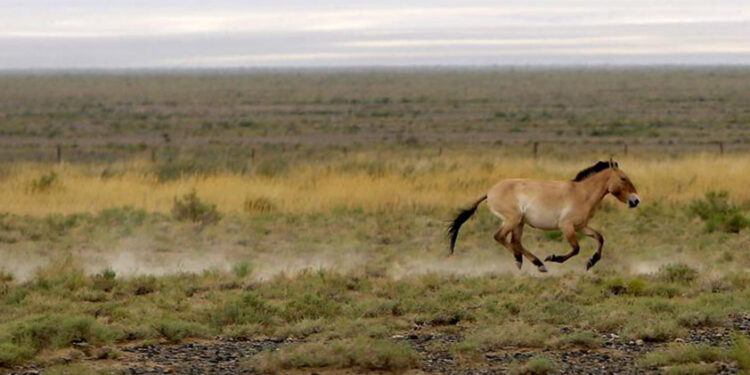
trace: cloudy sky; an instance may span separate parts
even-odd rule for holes
[[[0,69],[268,67],[454,65],[603,65],[652,64],[750,64],[750,0],[680,1],[645,0],[370,1],[352,0],[198,1],[194,0],[0,0]]]

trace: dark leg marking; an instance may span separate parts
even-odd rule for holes
[[[566,261],[570,258],[578,254],[581,247],[577,246],[571,250],[571,252],[565,255],[557,255],[553,254],[546,257],[545,261],[550,261],[555,262],[562,263]]]
[[[588,261],[586,267],[587,271],[588,270],[596,264],[601,258],[601,257],[600,253],[597,252],[592,255],[592,256]]]

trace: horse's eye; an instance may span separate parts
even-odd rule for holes
[[[627,180],[626,178],[622,177],[621,176],[621,181],[624,182],[628,181]]]

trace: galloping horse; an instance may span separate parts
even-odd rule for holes
[[[600,201],[609,193],[632,208],[638,206],[640,199],[634,186],[628,177],[619,167],[618,163],[611,160],[601,161],[581,171],[570,181],[553,181],[526,179],[506,179],[496,184],[470,208],[461,210],[449,226],[450,251],[452,255],[460,226],[472,216],[481,202],[487,200],[489,210],[503,221],[493,238],[514,254],[517,267],[521,268],[524,254],[542,272],[547,272],[545,265],[534,255],[522,246],[521,241],[524,225],[528,224],[536,229],[549,230],[559,229],[572,247],[571,251],[564,255],[550,255],[544,260],[561,263],[578,254],[580,248],[576,235],[576,230],[598,240],[598,248],[586,265],[587,271],[600,260],[605,238],[598,232],[587,225]]]

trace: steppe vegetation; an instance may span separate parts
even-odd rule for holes
[[[237,372],[268,373],[302,370],[469,372],[482,370],[518,373],[580,372],[565,353],[610,354],[634,371],[696,374],[750,369],[747,340],[750,305],[750,91],[746,84],[750,69],[707,69],[401,71],[64,74],[0,75],[0,373],[45,367],[47,373],[116,373],[137,365],[131,345],[272,341],[273,346],[232,362]],[[510,254],[491,239],[498,222],[483,206],[462,231],[456,254],[448,258],[444,232],[447,219],[505,177],[570,179],[581,169],[612,154],[638,187],[643,206],[632,210],[608,197],[591,223],[607,238],[602,261],[588,273],[583,266],[594,241],[584,238],[582,254],[542,275],[528,266],[517,272]],[[568,249],[559,232],[526,231],[525,246],[541,257]],[[154,364],[180,373],[179,364]]]

